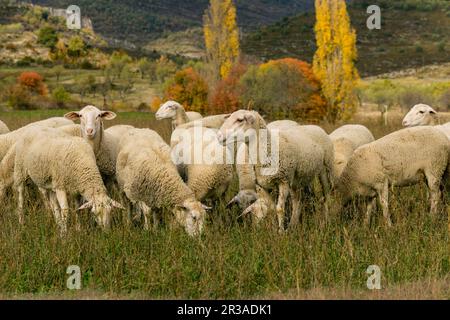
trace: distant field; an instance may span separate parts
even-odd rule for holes
[[[15,202],[12,196],[2,203],[0,218],[0,297],[39,298],[228,298],[339,298],[428,298],[449,299],[450,252],[447,218],[444,212],[438,217],[431,217],[428,213],[427,191],[424,185],[396,190],[392,195],[390,204],[395,225],[390,230],[384,226],[381,212],[376,213],[370,227],[363,226],[361,203],[358,201],[340,216],[333,217],[328,224],[324,223],[321,203],[317,200],[305,201],[300,226],[284,235],[277,234],[273,218],[260,228],[253,228],[247,219],[238,218],[238,209],[226,210],[225,205],[238,188],[236,182],[223,199],[211,204],[214,208],[209,216],[206,232],[200,239],[190,239],[183,230],[164,225],[157,230],[145,231],[138,227],[125,227],[122,211],[115,212],[113,229],[106,234],[93,224],[88,214],[82,216],[82,230],[78,232],[71,226],[66,239],[60,239],[53,219],[45,212],[33,188],[28,191],[25,226],[19,226],[15,212]],[[115,123],[124,123],[153,128],[168,138],[171,124],[156,122],[150,113],[120,113]],[[38,119],[65,114],[62,110],[40,112],[1,112],[0,118],[13,128]],[[401,114],[393,115],[388,127],[380,126],[377,114],[370,115],[358,114],[354,121],[368,126],[378,137],[400,128]],[[81,266],[83,291],[75,292],[66,289],[66,268],[70,265]],[[382,291],[370,292],[366,287],[367,267],[374,264],[380,266],[382,273]],[[336,126],[324,125],[328,132]],[[113,198],[120,199],[120,194],[112,193]]]

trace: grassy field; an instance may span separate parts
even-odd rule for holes
[[[70,227],[67,238],[61,239],[51,216],[45,211],[32,187],[29,192],[25,225],[20,226],[15,215],[15,201],[12,195],[2,205],[0,219],[0,298],[112,298],[271,298],[275,299],[370,298],[427,298],[450,299],[450,252],[446,216],[432,217],[428,214],[427,192],[424,184],[394,191],[390,203],[395,225],[389,230],[384,224],[379,211],[369,228],[363,225],[361,204],[358,200],[350,209],[325,224],[321,207],[317,200],[305,201],[301,225],[284,235],[277,234],[273,218],[259,228],[252,227],[250,221],[240,218],[238,209],[226,210],[225,205],[237,188],[236,182],[224,198],[217,202],[209,216],[206,233],[199,239],[190,239],[183,230],[164,225],[159,230],[145,231],[137,226],[127,227],[123,221],[124,212],[114,212],[114,227],[107,234],[95,226],[88,215],[82,215],[83,225],[81,232]],[[114,123],[124,123],[153,128],[167,139],[170,133],[170,123],[155,122],[151,113],[121,113]],[[0,113],[0,118],[14,129],[28,122],[65,113],[57,110],[53,111]],[[401,115],[392,115],[389,127],[380,126],[376,116],[356,115],[354,122],[365,124],[379,137],[399,128]],[[374,264],[380,266],[382,273],[382,290],[374,292],[367,289],[367,267]],[[68,265],[79,265],[82,273],[82,291],[71,291],[66,288]],[[324,125],[328,132],[334,126]],[[113,198],[119,199],[119,194],[112,194]]]

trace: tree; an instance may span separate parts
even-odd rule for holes
[[[66,45],[62,39],[59,39],[56,45],[53,54],[52,52],[51,58],[55,61],[60,62],[58,63],[63,63],[67,60],[67,56],[68,52]]]
[[[114,77],[116,78],[116,77],[120,79],[122,72],[126,65],[132,61],[132,59],[124,52],[114,51],[110,58],[109,65],[109,66]]]
[[[166,100],[174,100],[182,104],[186,108],[190,110],[201,112],[207,111],[208,86],[206,82],[193,68],[190,67],[177,72],[172,80],[168,82],[165,91],[165,96]]]
[[[64,67],[61,65],[57,65],[51,69],[52,73],[55,75],[56,79],[56,84],[58,87],[59,83],[60,77],[64,71]]]
[[[58,37],[57,33],[55,29],[49,26],[45,26],[40,29],[38,33],[38,38],[37,42],[52,50],[52,52],[55,48],[58,41]]]
[[[155,72],[156,67],[154,63],[150,62],[146,57],[142,58],[138,61],[137,66],[141,75],[141,80],[142,78],[143,80],[146,75],[150,76],[150,78],[153,78],[153,75]]]
[[[320,85],[309,64],[303,61],[290,58],[273,60],[259,66],[251,66],[248,70],[242,77],[240,81],[241,103],[244,108],[250,105],[259,112],[272,118],[282,118],[307,119],[312,121],[321,120],[325,117],[326,111],[326,104],[320,93]]]
[[[204,36],[208,63],[210,64],[213,79],[217,80],[225,78],[231,70],[234,64],[238,61],[239,53],[239,32],[236,20],[236,9],[232,0],[211,0],[210,5],[204,15]]]
[[[317,48],[313,62],[313,69],[321,84],[322,88],[322,92],[328,104],[327,117],[329,121],[334,122],[339,119],[344,118],[348,118],[356,111],[357,105],[357,98],[355,90],[359,76],[355,64],[357,58],[356,41],[356,35],[355,31],[351,26],[349,18],[344,0],[315,0],[316,14],[316,22],[315,29]]]
[[[82,38],[78,36],[74,36],[70,38],[68,45],[67,52],[68,56],[74,59],[78,58],[84,55],[85,53],[85,44]]]
[[[21,73],[17,80],[18,84],[32,93],[44,96],[48,93],[48,89],[43,80],[43,78],[39,73],[30,71],[31,72],[25,72]]]

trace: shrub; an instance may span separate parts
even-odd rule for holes
[[[238,84],[241,78],[248,68],[245,64],[237,63],[231,70],[229,74],[226,78],[219,81],[213,91],[210,95],[209,104],[209,110],[213,113],[230,113],[237,110],[241,107],[240,97],[241,95],[241,86]]]
[[[31,93],[35,93],[43,96],[47,94],[49,92],[48,91],[47,87],[43,81],[43,78],[39,73],[30,71],[32,72],[24,72],[18,77],[17,82],[19,85],[25,88],[31,92]]]
[[[67,101],[68,102],[70,99],[70,95],[65,89],[63,86],[57,86],[52,92],[52,96],[58,106],[59,107],[63,107]]]
[[[56,30],[49,26],[45,26],[40,29],[38,33],[38,43],[43,45],[48,48],[52,50],[54,50],[58,41],[58,36]]]
[[[165,98],[168,100],[174,100],[183,105],[187,109],[200,112],[205,112],[207,108],[208,88],[206,81],[192,68],[190,67],[176,73],[174,77],[166,84],[165,93]]]
[[[258,111],[273,118],[297,118],[313,120],[318,120],[323,119],[326,114],[326,104],[320,93],[320,86],[318,81],[312,72],[310,65],[306,62],[290,58],[273,60],[259,66],[251,66],[243,76],[240,82],[242,89],[241,103],[245,106],[252,105]]]
[[[159,108],[161,105],[163,101],[162,100],[159,96],[154,96],[150,104],[150,108],[151,112],[156,113]]]

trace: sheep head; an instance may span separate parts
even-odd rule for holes
[[[161,105],[157,112],[156,111],[155,117],[157,120],[170,119],[175,119],[178,109],[183,109],[183,108],[178,102],[174,101],[168,101]]]
[[[175,206],[174,210],[175,218],[178,223],[185,228],[186,232],[191,236],[196,236],[200,235],[203,231],[204,224],[206,217],[206,210],[211,208],[207,207],[200,202],[194,199],[187,199],[180,205]]]
[[[116,116],[115,112],[109,111],[102,111],[94,106],[89,105],[85,107],[81,110],[77,112],[73,111],[65,114],[65,118],[69,119],[73,121],[79,119],[80,121],[82,136],[90,140],[94,140],[99,132],[103,131],[103,120],[113,120]]]
[[[81,206],[78,210],[90,209],[93,214],[95,215],[96,221],[99,225],[106,229],[109,229],[111,221],[111,211],[115,208],[124,210],[125,208],[119,203],[106,196],[104,197],[97,197]]]
[[[411,108],[411,110],[407,113],[402,122],[402,125],[405,127],[432,125],[438,124],[439,121],[437,112],[433,108],[428,105],[424,104],[417,104]]]
[[[254,111],[244,110],[239,110],[226,117],[225,121],[219,130],[217,136],[220,143],[224,145],[231,143],[235,141],[240,142],[245,142],[246,138],[251,138],[256,134],[256,130],[260,128],[262,124],[265,128],[265,123],[262,117],[258,113]]]

